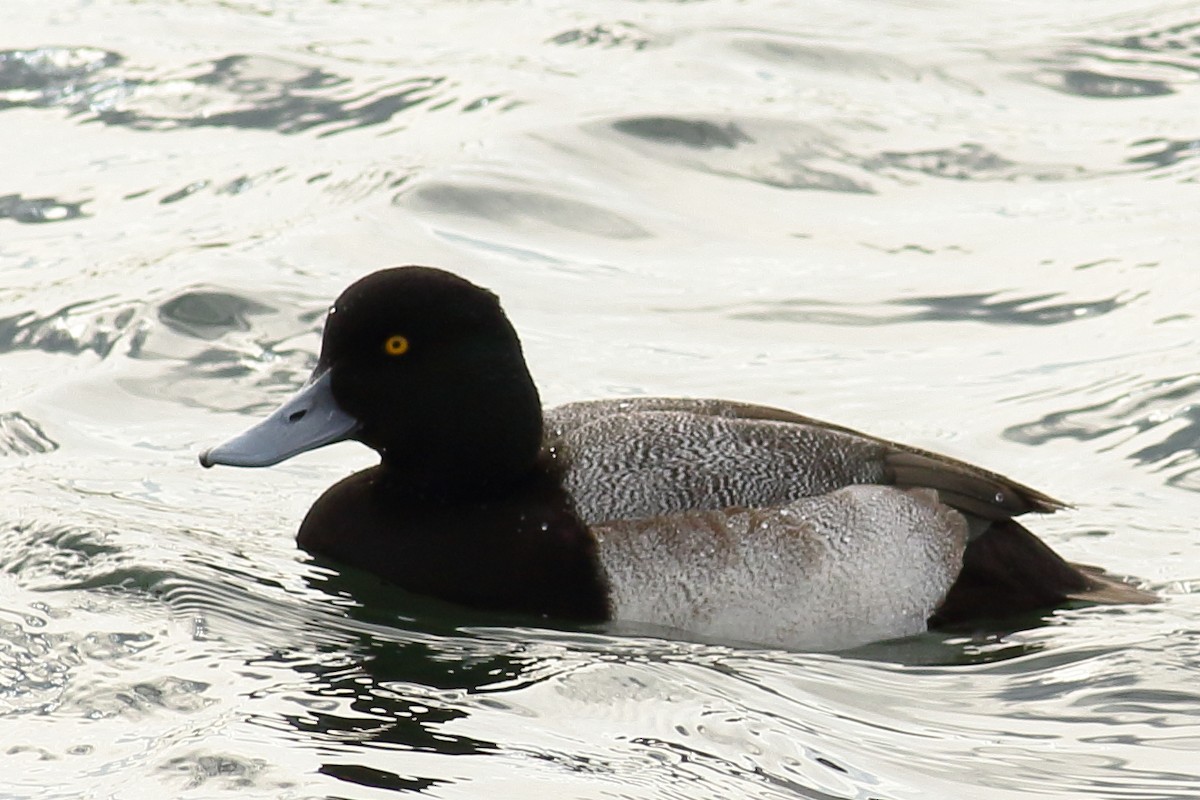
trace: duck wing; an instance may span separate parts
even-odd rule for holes
[[[951,458],[780,409],[728,401],[667,398],[640,398],[574,403],[547,410],[545,448],[563,470],[564,482],[586,522],[658,516],[692,510],[717,510],[732,506],[762,508],[826,493],[845,486],[867,484],[936,489],[943,503],[981,520],[1002,520],[1028,512],[1051,512],[1066,504],[996,473]]]

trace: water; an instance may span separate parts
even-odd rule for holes
[[[1191,3],[617,3],[127,2],[13,3],[0,32],[0,741],[0,797],[382,797],[413,790],[437,797],[722,798],[1200,798],[1200,607],[1198,322],[1200,15]],[[1032,523],[1065,556],[1140,577],[1166,598],[1155,607],[1064,610],[1010,632],[974,637],[927,636],[846,654],[791,653],[677,639],[656,631],[575,630],[464,612],[400,594],[306,558],[291,540],[302,514],[325,485],[371,460],[364,448],[344,444],[264,471],[200,470],[194,456],[290,394],[313,365],[323,309],[347,282],[380,266],[414,262],[447,266],[501,293],[547,402],[639,394],[717,396],[774,404],[973,460],[1074,502],[1077,509]]]

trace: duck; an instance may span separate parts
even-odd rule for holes
[[[698,637],[802,650],[835,650],[1042,611],[1070,603],[1118,604],[1154,602],[1154,595],[1094,567],[1068,562],[1015,519],[1021,515],[1055,512],[1067,504],[997,473],[945,456],[772,407],[728,400],[651,397],[590,400],[544,409],[517,335],[496,294],[448,271],[422,265],[379,269],[348,286],[328,310],[317,364],[303,388],[261,421],[200,455],[202,466],[264,467],[332,443],[353,439],[377,451],[379,463],[336,482],[315,501],[298,528],[297,544],[308,553],[377,575],[401,589],[474,609],[532,615],[579,624],[604,623],[652,626]]]

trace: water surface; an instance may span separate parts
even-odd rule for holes
[[[0,742],[2,797],[383,797],[411,791],[438,797],[718,798],[1194,798],[1200,795],[1200,613],[1198,304],[1200,13],[1190,3],[1068,2],[611,3],[135,2],[24,3],[7,10],[0,36]],[[926,636],[835,655],[680,640],[659,631],[582,630],[470,613],[401,594],[297,552],[292,536],[306,508],[327,484],[372,461],[365,448],[343,444],[264,471],[200,470],[194,456],[290,394],[313,366],[323,311],[344,285],[375,268],[400,263],[441,264],[499,292],[518,329],[545,402],[640,394],[717,396],[778,405],[975,461],[1071,501],[1076,509],[1031,523],[1064,556],[1139,577],[1166,598],[1156,607],[1069,609],[983,636]]]

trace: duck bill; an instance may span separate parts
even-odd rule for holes
[[[246,467],[258,467],[274,465],[295,455],[353,437],[360,423],[337,404],[331,389],[331,371],[327,369],[318,375],[314,375],[304,387],[265,419],[229,440],[205,451],[199,457],[201,465],[207,468],[217,464]]]

